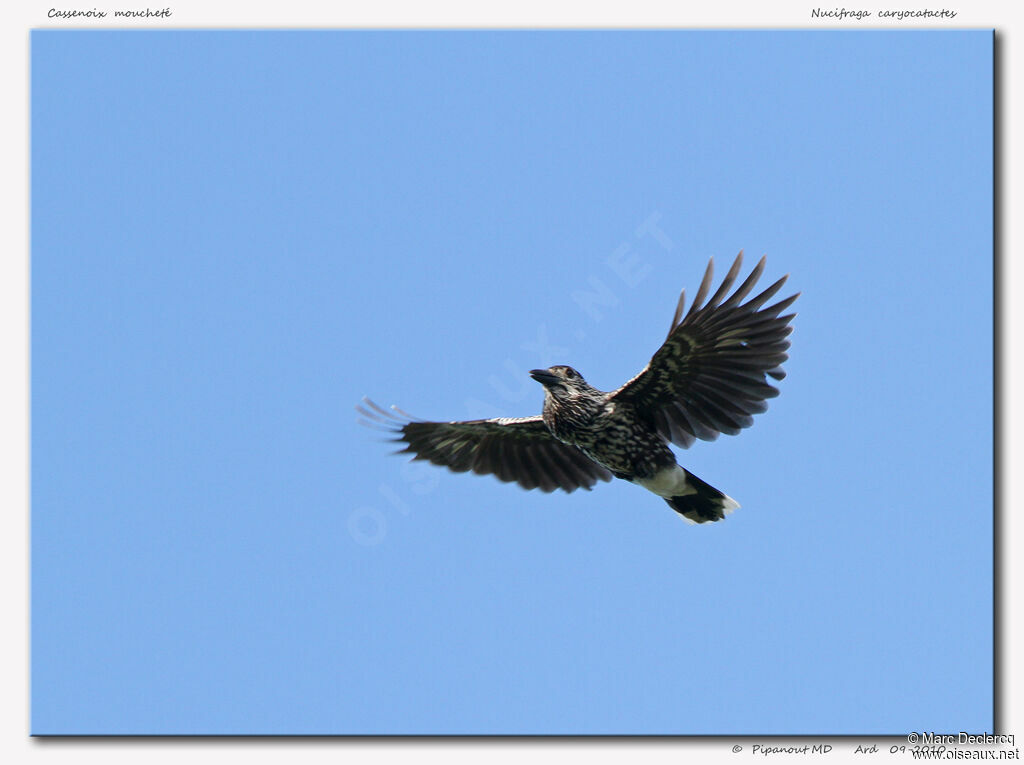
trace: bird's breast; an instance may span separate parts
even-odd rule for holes
[[[668,466],[675,465],[675,457],[662,438],[637,416],[632,407],[608,405],[596,409],[582,425],[571,418],[563,417],[561,412],[555,412],[549,427],[557,438],[580,449],[589,457],[618,475],[632,479],[651,477]]]
[[[562,401],[552,398],[545,403],[542,415],[545,424],[555,437],[564,442],[579,446],[589,441],[594,432],[601,429],[601,425],[598,421],[599,410],[595,407],[582,405],[580,402]]]

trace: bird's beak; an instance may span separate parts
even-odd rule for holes
[[[547,370],[541,369],[534,369],[529,372],[530,376],[535,380],[546,386],[554,383],[559,382],[559,378]]]

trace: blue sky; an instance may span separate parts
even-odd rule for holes
[[[991,34],[984,32],[761,33],[35,32],[32,39],[32,661],[34,733],[460,733],[897,734],[912,730],[992,730],[992,301]],[[620,481],[581,493],[549,495],[388,457],[391,446],[356,424],[353,407],[364,394],[431,420],[539,412],[543,391],[525,372],[556,362],[572,363],[597,387],[611,390],[640,370],[664,338],[680,287],[695,289],[709,256],[724,270],[741,247],[802,293],[783,392],[749,430],[680,453],[681,463],[744,505],[724,523],[691,528],[654,496]]]

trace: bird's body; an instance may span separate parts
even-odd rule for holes
[[[550,387],[546,388],[542,416],[543,422],[553,436],[563,443],[575,446],[590,458],[610,471],[615,477],[627,480],[650,479],[665,468],[676,464],[675,456],[660,436],[638,418],[634,406],[628,403],[615,403],[611,394],[593,389],[579,377],[579,382],[587,388],[563,400],[552,394]],[[535,370],[531,374],[536,378],[548,370]],[[559,385],[556,377],[553,385]]]
[[[607,469],[614,477],[635,483],[665,499],[687,519],[697,522],[715,520],[739,506],[735,501],[705,484],[680,466],[666,441],[630,401],[616,401],[615,392],[602,392],[589,385],[573,368],[561,365],[544,370],[532,370],[531,375],[545,386],[542,420],[551,434],[562,443],[577,448],[596,463]]]
[[[710,289],[712,263],[708,268],[693,306],[684,318],[684,295],[680,299],[668,336],[645,370],[614,392],[603,392],[589,385],[574,368],[561,365],[529,372],[546,390],[541,416],[455,422],[403,421],[367,400],[369,408],[359,412],[398,431],[406,452],[459,472],[493,473],[501,480],[518,482],[525,488],[576,490],[613,477],[630,481],[661,497],[687,520],[698,523],[719,520],[740,505],[678,464],[669,442],[688,448],[696,439],[713,440],[720,433],[734,434],[753,423],[752,415],[766,410],[765,399],[779,394],[764,378],[782,379],[792,315],[778,315],[796,299],[797,294],[768,308],[760,308],[785,282],[785,277],[746,303],[741,303],[763,271],[764,258],[731,297],[725,299],[742,263],[742,252],[719,288],[704,307],[700,305]]]

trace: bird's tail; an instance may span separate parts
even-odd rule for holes
[[[713,522],[721,520],[740,506],[737,502],[720,491],[687,471],[687,484],[697,490],[683,495],[666,498],[666,502],[687,521],[691,523],[700,523]]]

